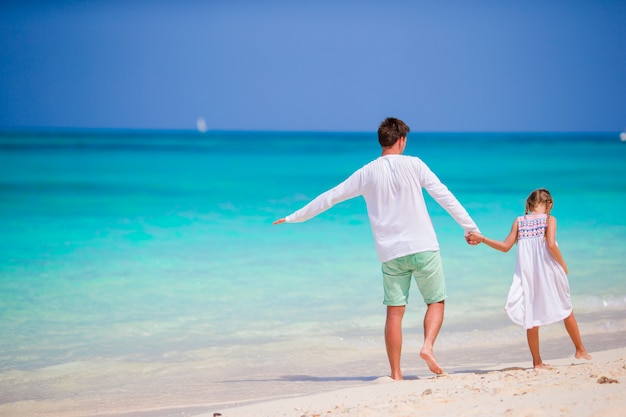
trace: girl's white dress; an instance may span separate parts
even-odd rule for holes
[[[516,266],[512,284],[507,299],[505,310],[513,322],[527,329],[550,324],[567,318],[573,310],[571,302],[569,285],[566,273],[551,255],[546,244],[545,233],[547,225],[547,215],[542,213],[537,215],[527,215],[518,217],[518,246]]]

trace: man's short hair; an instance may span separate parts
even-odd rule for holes
[[[405,137],[409,133],[410,129],[402,120],[396,118],[388,117],[381,123],[378,129],[378,138],[379,142],[382,147],[389,147],[394,145],[400,137]]]

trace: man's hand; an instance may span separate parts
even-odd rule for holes
[[[477,245],[482,242],[476,240],[476,236],[477,234],[473,232],[465,236],[466,242],[471,245]]]

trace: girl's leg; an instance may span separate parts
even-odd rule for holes
[[[539,341],[539,328],[537,326],[527,330],[527,339],[530,350],[533,360],[533,366],[535,369],[539,368],[543,368],[547,365],[544,365],[540,356]]]
[[[575,353],[575,357],[579,359],[583,358],[589,360],[592,358],[587,352],[583,344],[576,319],[573,312],[564,320],[565,327],[576,349]]]

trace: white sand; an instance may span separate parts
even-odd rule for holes
[[[543,333],[542,356],[554,369],[537,371],[530,369],[530,355],[523,339],[516,343],[494,343],[486,332],[484,345],[465,344],[462,337],[456,337],[453,345],[443,336],[436,356],[449,375],[435,377],[418,357],[416,339],[411,342],[403,355],[405,381],[398,382],[377,378],[388,371],[383,345],[369,349],[328,349],[328,344],[317,346],[314,341],[301,347],[309,356],[285,355],[283,367],[274,356],[287,352],[274,345],[255,347],[258,355],[249,357],[235,347],[229,349],[230,361],[216,362],[215,357],[198,352],[196,357],[178,357],[178,361],[170,363],[76,362],[32,370],[10,370],[0,373],[0,417],[213,417],[215,412],[225,417],[440,416],[518,416],[597,417],[626,416],[626,332],[612,320],[612,332],[584,332],[585,345],[594,359],[587,361],[563,357],[573,349],[562,326],[552,326]],[[597,383],[600,378],[614,379],[619,383]]]
[[[548,361],[553,369],[545,370],[528,369],[528,361],[491,369],[462,372],[415,380],[393,381],[382,378],[367,385],[301,397],[297,397],[216,410],[196,417],[255,417],[390,416],[402,417],[415,416],[547,416],[626,417],[626,347],[616,349],[594,352],[592,361],[578,360],[572,357]]]

